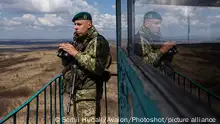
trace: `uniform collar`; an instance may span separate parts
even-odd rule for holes
[[[77,36],[75,32],[74,33],[74,40],[76,41],[80,41],[84,43],[88,41],[90,40],[88,39],[94,39],[92,38],[97,37],[98,33],[98,32],[94,26],[92,26],[88,31],[88,33],[87,34],[80,37]]]
[[[143,25],[142,25],[139,31],[140,35],[145,38],[151,41],[152,42],[156,41],[160,41],[161,39],[161,34],[157,35],[153,34],[148,28]]]

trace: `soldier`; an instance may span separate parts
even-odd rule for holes
[[[161,34],[160,30],[162,19],[162,18],[159,13],[158,13],[154,11],[149,11],[144,15],[144,19],[143,24],[137,33],[135,37],[134,48],[134,53],[139,56],[143,58],[145,62],[146,62],[153,65],[155,67],[161,67],[161,62],[165,56],[167,56],[168,51],[175,46],[175,42],[166,42],[161,45],[160,45],[162,41],[161,38]],[[172,55],[171,58],[172,60]]]
[[[73,17],[72,22],[75,24],[74,41],[73,45],[68,43],[63,43],[59,45],[59,50],[62,49],[65,51],[77,61],[78,68],[77,71],[77,82],[75,86],[75,103],[74,101],[75,106],[74,113],[81,123],[89,123],[85,119],[95,120],[95,118],[99,118],[100,116],[101,109],[100,105],[100,101],[102,97],[103,87],[103,83],[100,79],[100,77],[104,72],[110,50],[109,44],[107,40],[101,35],[98,32],[92,23],[92,18],[90,14],[86,12],[80,12]],[[72,82],[72,76],[70,71],[69,62],[71,60],[63,59],[62,60],[65,67],[63,71],[64,78],[63,82],[65,86],[64,85],[64,89],[69,86]],[[66,91],[69,92],[71,91]]]

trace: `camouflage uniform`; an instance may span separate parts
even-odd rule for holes
[[[143,58],[147,63],[151,64],[156,67],[160,64],[160,60],[161,58],[164,54],[156,47],[155,42],[159,41],[160,43],[160,36],[156,36],[150,32],[148,28],[146,28],[143,24],[135,37],[134,48],[134,53],[139,56]]]
[[[100,101],[102,97],[103,89],[102,90],[103,84],[103,83],[100,79],[100,77],[104,71],[107,63],[107,60],[110,50],[108,41],[101,35],[98,33],[94,26],[92,26],[89,30],[86,36],[82,37],[77,37],[74,32],[74,41],[76,42],[72,43],[79,52],[75,57],[77,61],[78,65],[77,73],[78,73],[76,81],[78,81],[77,82],[75,86],[76,90],[75,95],[76,93],[75,100],[75,113],[80,122],[80,119],[84,118],[93,118],[91,119],[99,118],[100,116],[101,109],[100,105]],[[67,87],[71,87],[72,81],[72,77],[70,68],[70,64],[65,64],[68,63],[63,61],[65,68],[63,72],[64,78],[63,82],[64,84],[64,88]],[[81,48],[86,45],[85,49],[81,49]],[[86,123],[86,121],[82,122],[82,119],[80,123]]]
[[[166,53],[162,53],[159,48],[160,48],[161,44],[163,44],[162,40],[161,39],[161,35],[154,35],[154,34],[150,32],[150,30],[143,25],[140,29],[135,37],[134,48],[134,53],[142,58],[147,63],[152,65],[158,69],[164,75],[168,75],[166,76],[172,77],[173,75],[173,69],[170,64],[171,61],[167,62],[168,61],[162,61],[166,56],[166,60],[169,57],[173,57],[171,56],[167,56],[167,54]],[[170,58],[168,59],[172,60],[172,58]]]

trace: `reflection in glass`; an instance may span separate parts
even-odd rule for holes
[[[121,0],[121,41],[122,39],[121,44],[122,48],[124,48],[124,50],[127,50],[127,47],[128,38],[127,34],[128,36],[128,31],[127,26],[128,28],[127,23],[127,0]]]
[[[219,18],[220,8],[218,7],[197,6],[169,5],[143,4],[143,0],[137,0],[135,4],[135,34],[136,34],[134,47],[135,45],[134,53],[139,56],[143,58],[146,62],[157,66],[160,62],[159,58],[162,58],[162,54],[160,54],[159,50],[163,44],[167,41],[174,41],[176,44],[178,52],[175,56],[171,57],[172,61],[169,63],[172,69],[176,72],[180,72],[188,78],[200,84],[217,95],[220,95],[220,83],[220,68],[219,64],[220,48],[220,23]],[[150,32],[143,27],[144,23],[144,15],[151,11],[158,13],[162,18],[161,20],[151,24],[151,25],[156,27],[151,29],[154,33],[152,34],[158,34],[157,37],[149,33],[143,33],[145,32]],[[143,34],[142,39],[139,37],[141,33]],[[147,55],[148,53],[148,57],[143,57]]]
[[[151,64],[155,67],[159,69],[163,74],[168,76],[172,78],[173,74],[173,70],[171,65],[170,64],[172,61],[174,55],[176,54],[175,43],[169,42],[165,42],[160,38],[162,38],[161,31],[161,24],[163,20],[163,18],[160,13],[156,12],[157,11],[150,10],[145,13],[143,17],[143,21],[138,24],[141,24],[135,36],[134,47],[134,53],[142,58],[146,63]]]

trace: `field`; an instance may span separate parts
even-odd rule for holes
[[[0,46],[0,50],[5,51],[0,53],[0,97],[0,116],[1,118],[5,116],[10,112],[22,104],[27,100],[53,78],[61,72],[62,68],[60,59],[56,55],[56,45],[49,45],[48,48],[51,47],[49,51],[47,49],[40,46],[29,46],[9,46]],[[117,76],[113,76],[107,84],[108,106],[108,111],[109,117],[117,117]],[[109,70],[113,73],[117,73],[115,61],[116,53],[114,44],[113,46],[112,44],[111,51],[113,58],[113,63]],[[40,100],[39,105],[39,113],[39,123],[43,123],[43,96],[40,96],[39,99]],[[26,119],[26,107],[17,115],[18,123],[24,123]],[[32,117],[35,113],[34,114],[35,106],[34,108],[35,103],[32,103],[30,107],[31,113],[30,120],[35,119]],[[102,104],[102,115],[105,116],[105,108],[104,104],[105,98],[103,93],[103,98],[101,102]],[[49,112],[49,90],[47,90],[47,98],[48,96],[47,105],[47,112]],[[64,106],[66,106],[67,102],[66,96],[64,96]],[[36,49],[37,47],[42,49]]]
[[[174,59],[173,62],[174,69],[179,72],[186,76],[188,78],[202,86],[218,96],[220,96],[220,63],[219,65],[220,59],[219,60],[220,52],[220,44],[218,43],[211,44],[205,43],[207,44],[194,44],[182,45],[178,45],[178,49],[179,53],[176,54]],[[210,97],[210,101],[211,107],[215,109],[216,111],[220,112],[220,101],[213,97]],[[200,96],[201,100],[208,104],[208,95],[204,90],[200,90]],[[198,99],[198,88],[194,85],[192,85],[193,92],[192,92]],[[186,84],[187,91],[190,91],[190,84],[187,80],[185,86]],[[181,84],[180,82],[181,87],[184,87],[183,78],[180,78]]]
[[[0,46],[0,50],[5,51],[0,53],[0,105],[0,117],[4,116],[19,106],[31,96],[44,86],[53,77],[60,73],[62,69],[60,62],[60,58],[56,57],[56,45],[49,45],[46,47],[32,45],[24,47],[20,46],[10,46],[10,48],[7,46]],[[219,64],[220,60],[219,58],[220,54],[220,44],[198,44],[178,45],[178,54],[176,54],[173,61],[173,65],[175,70],[182,73],[187,77],[200,84],[204,87],[208,89],[217,95],[220,95],[220,86],[219,82],[220,80],[220,68]],[[117,106],[117,77],[113,76],[107,84],[108,106],[108,117],[117,117],[118,113]],[[115,65],[116,57],[116,49],[115,45],[111,45],[111,53],[113,57],[113,63],[110,68],[111,73],[117,73],[116,64]],[[26,115],[26,107],[18,117],[18,123],[24,123]],[[42,100],[39,105],[42,106],[39,110],[39,118],[40,122],[43,122],[43,102]],[[105,101],[103,93],[102,106],[102,117],[105,117]],[[64,107],[67,103],[67,98],[65,94],[64,101]],[[219,106],[219,101],[214,103]],[[32,114],[34,114],[34,109],[32,109]],[[49,107],[47,110],[49,113]],[[47,93],[49,94],[49,89]]]
[[[179,53],[177,53],[174,59],[173,63],[175,70],[182,73],[187,77],[200,84],[204,87],[208,89],[218,95],[220,95],[220,63],[219,65],[220,60],[219,55],[220,57],[220,44],[210,44],[206,43],[208,44],[200,44],[178,45],[178,49]]]

